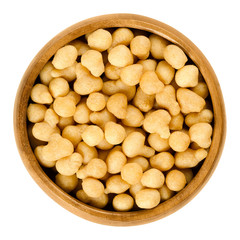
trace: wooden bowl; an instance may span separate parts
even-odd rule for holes
[[[178,31],[167,25],[156,20],[143,16],[131,14],[112,14],[95,17],[85,20],[73,25],[60,33],[45,45],[32,61],[24,75],[19,86],[15,102],[14,117],[14,124],[15,136],[18,149],[23,162],[32,177],[41,188],[54,200],[59,204],[71,212],[83,218],[97,223],[109,225],[122,226],[138,225],[151,222],[162,218],[176,211],[190,201],[203,187],[207,182],[215,169],[219,160],[224,144],[226,132],[226,120],[224,103],[220,87],[216,76],[211,66],[205,57],[201,52],[191,41]],[[211,146],[208,155],[197,174],[193,179],[185,188],[170,199],[160,204],[155,209],[126,212],[117,212],[99,209],[82,203],[62,190],[48,177],[39,164],[34,155],[30,145],[27,130],[27,125],[26,112],[31,89],[40,71],[47,62],[55,53],[58,49],[74,39],[100,28],[111,28],[113,27],[124,27],[140,29],[159,35],[163,37],[182,48],[197,66],[202,74],[208,86],[212,102],[214,115],[214,127]]]

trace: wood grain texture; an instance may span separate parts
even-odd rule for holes
[[[143,16],[131,14],[113,14],[95,17],[85,20],[73,25],[60,33],[46,44],[42,49],[35,57],[27,69],[23,77],[19,86],[15,101],[14,114],[14,124],[15,138],[20,155],[25,166],[32,177],[41,188],[53,199],[64,208],[77,215],[90,221],[102,224],[118,226],[124,226],[137,225],[151,222],[164,217],[176,211],[190,201],[203,187],[207,182],[215,169],[222,153],[226,132],[226,120],[224,103],[220,87],[216,76],[211,66],[205,57],[201,52],[191,41],[178,31],[167,25],[156,20]],[[72,197],[59,188],[45,173],[38,163],[31,149],[28,137],[27,130],[26,112],[31,89],[40,71],[47,62],[54,54],[58,49],[74,39],[100,28],[111,28],[113,27],[124,27],[140,29],[154,33],[163,37],[182,48],[198,67],[204,78],[208,86],[213,106],[214,116],[214,128],[211,146],[207,157],[197,174],[193,179],[183,190],[167,201],[162,203],[154,209],[128,212],[115,212],[95,208],[85,204]]]

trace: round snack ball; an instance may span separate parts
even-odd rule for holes
[[[160,202],[160,194],[158,190],[154,189],[144,189],[137,192],[135,199],[136,203],[139,208],[146,209],[150,209],[156,207]]]
[[[101,196],[104,192],[104,186],[99,180],[92,178],[86,178],[82,180],[82,187],[84,191],[89,197],[93,197],[96,198]]]
[[[105,193],[114,193],[119,194],[124,192],[129,189],[130,185],[125,181],[122,179],[120,175],[114,175],[109,178],[108,178],[106,182],[106,186]]]
[[[134,204],[134,200],[133,199],[130,195],[126,194],[120,194],[116,196],[115,196],[112,203],[113,207],[116,211],[127,211],[131,210]]]
[[[131,158],[135,157],[139,155],[146,157],[150,157],[154,155],[155,151],[155,150],[145,145],[145,137],[142,133],[137,131],[132,131],[134,132],[130,132],[123,142],[122,147],[123,151],[126,156]]]
[[[166,151],[170,149],[169,143],[169,139],[165,139],[161,138],[159,134],[157,133],[151,133],[148,138],[148,142],[150,146],[154,149],[159,152]]]
[[[140,82],[140,87],[144,93],[149,95],[153,95],[160,92],[164,89],[164,85],[159,79],[155,71],[146,71],[146,72],[142,74]]]
[[[70,117],[74,115],[76,109],[76,105],[73,99],[69,97],[65,96],[66,97],[58,97],[54,100],[53,104],[53,108],[54,110],[59,116],[64,117]]]
[[[111,144],[115,145],[119,144],[124,140],[126,136],[126,132],[123,126],[119,124],[115,123],[111,121],[110,121],[105,124],[105,139]]]
[[[88,108],[86,103],[85,100],[81,101],[77,106],[75,112],[73,116],[75,122],[76,121],[78,123],[83,124],[87,123],[91,120],[90,119],[91,110]]]
[[[69,67],[74,64],[74,63],[76,60],[78,55],[78,51],[77,50],[74,46],[70,45],[67,45],[61,48],[56,52],[52,62],[53,66],[57,69],[63,69]]]
[[[39,146],[37,146],[34,150],[34,154],[36,158],[40,164],[42,166],[47,168],[51,168],[55,166],[56,162],[54,161],[46,161],[42,155],[42,148],[45,146],[41,145]]]
[[[140,127],[143,123],[144,117],[141,111],[137,108],[131,105],[128,105],[127,108],[127,113],[125,118],[123,120],[122,118],[122,122],[125,126],[134,127]]]
[[[126,156],[125,156],[121,150],[116,149],[117,147],[114,148],[114,149],[109,152],[106,158],[106,162],[108,171],[109,173],[114,174],[119,173],[124,165],[126,164],[127,160]]]
[[[134,86],[139,83],[143,70],[143,66],[140,64],[134,64],[127,66],[121,69],[120,76],[121,80],[127,85],[130,86]]]
[[[96,92],[90,94],[89,95],[86,102],[88,108],[92,111],[100,111],[104,109],[106,105],[106,101],[105,97],[102,93]]]
[[[107,172],[107,167],[106,163],[102,160],[98,158],[93,158],[93,159],[89,161],[89,162],[86,166],[86,172],[88,176],[96,178],[100,178],[104,177]]]
[[[167,174],[166,179],[166,184],[169,189],[173,191],[179,191],[183,189],[187,182],[186,181],[185,175],[180,171],[178,170],[172,170]]]
[[[113,65],[117,67],[124,67],[133,64],[134,61],[133,56],[129,48],[124,45],[117,45],[116,47],[112,48],[109,52],[108,57],[108,61]]]
[[[56,166],[56,170],[61,174],[66,176],[70,176],[76,173],[79,169],[82,164],[83,158],[81,155],[81,154],[75,152],[71,155],[58,160],[57,159]]]
[[[33,123],[35,123],[40,122],[44,120],[45,113],[47,110],[46,106],[42,104],[35,104],[31,103],[31,105],[30,103],[27,109],[27,116],[29,121]]]
[[[165,61],[160,61],[157,66],[156,69],[156,73],[159,79],[165,84],[170,84],[174,77],[175,73],[175,69]]]
[[[189,128],[189,135],[191,139],[191,141],[195,142],[202,148],[206,148],[210,147],[211,143],[211,139],[212,133],[213,130],[211,125],[208,123],[197,123],[193,125]]]
[[[169,124],[171,120],[171,115],[165,110],[161,109],[159,110],[153,111],[148,114],[145,118],[143,123],[143,127],[145,130],[146,131],[150,133],[157,133],[161,136],[160,137],[165,139],[169,138],[170,135]]]
[[[45,84],[43,85],[48,85],[49,83],[53,78],[51,73],[54,68],[51,62],[52,61],[48,61],[42,69],[39,74],[40,79],[41,83]]]
[[[82,138],[84,142],[90,146],[95,146],[99,144],[104,138],[104,136],[103,132],[101,128],[95,125],[91,125],[87,127],[86,128],[82,134]]]
[[[69,85],[67,81],[63,78],[54,78],[54,79],[50,81],[49,86],[49,90],[51,94],[54,98],[66,96],[68,94],[69,90]]]
[[[139,164],[135,163],[128,163],[124,165],[121,170],[121,175],[122,179],[126,181],[127,182],[132,185],[138,183],[140,180],[143,174],[143,172],[142,168]]]
[[[31,91],[31,98],[35,103],[44,104],[51,104],[53,101],[53,99],[49,91],[48,87],[43,84],[38,84],[34,85]]]
[[[152,33],[149,37],[149,39],[151,43],[151,48],[150,50],[153,57],[153,58],[158,59],[163,59],[163,52],[165,48],[169,43],[167,40],[157,35],[153,34]]]
[[[116,47],[114,46],[121,44],[126,45],[126,46],[130,44],[131,41],[134,37],[134,35],[131,30],[127,28],[121,27],[122,28],[118,28],[113,32],[112,37],[112,47]]]
[[[161,171],[167,171],[171,169],[173,167],[175,160],[171,153],[167,152],[162,152],[155,155],[150,158],[150,163],[152,167],[160,170]]]
[[[87,50],[81,57],[81,64],[89,70],[93,76],[97,77],[101,76],[104,71],[105,66],[104,68],[103,58],[102,54],[98,51],[94,50]]]
[[[42,141],[49,141],[50,138],[53,133],[60,133],[60,129],[59,131],[58,127],[51,127],[47,122],[43,121],[44,122],[35,123],[32,129],[32,134],[34,137],[35,138]]]
[[[125,94],[121,93],[114,93],[116,94],[112,95],[108,98],[107,105],[107,110],[113,114],[116,117],[120,119],[124,119],[126,117],[127,113],[127,107],[128,103],[127,96]]]
[[[190,143],[190,138],[188,134],[181,131],[175,131],[173,132],[172,132],[169,138],[169,144],[172,149],[177,152],[181,152],[185,151],[188,147]]]
[[[153,188],[161,188],[164,183],[165,178],[162,172],[157,169],[153,168],[151,168],[143,173],[141,180],[142,185],[146,187]]]
[[[202,110],[206,104],[205,100],[194,92],[186,88],[179,88],[176,95],[177,99],[178,102],[182,113],[187,114],[193,112],[198,112],[202,111]]]
[[[183,87],[195,87],[198,83],[199,72],[198,68],[194,65],[186,65],[180,69],[176,72],[175,79],[176,82],[178,86]]]
[[[55,183],[66,192],[68,193],[75,189],[78,183],[78,179],[75,174],[71,176],[67,176],[61,175],[59,172],[55,177]]]
[[[146,59],[149,55],[151,44],[150,40],[146,36],[140,35],[135,37],[134,37],[130,43],[130,48],[132,53],[140,59]]]
[[[173,68],[178,69],[182,68],[188,60],[186,55],[185,54],[182,49],[177,46],[173,44],[169,44],[164,50],[163,54],[165,59]]]
[[[88,43],[88,44],[91,48],[100,51],[104,51],[108,49],[111,46],[112,42],[112,37],[109,31],[102,29],[98,29],[90,34],[89,35],[87,39]]]

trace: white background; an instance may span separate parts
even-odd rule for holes
[[[150,0],[144,1],[115,1],[111,0],[91,1],[74,1],[70,0],[60,1],[29,1],[25,0],[17,1],[8,0],[0,2],[0,24],[1,28],[0,47],[0,72],[1,124],[0,145],[1,149],[0,192],[0,217],[1,221],[0,239],[85,239],[147,239],[151,238],[164,239],[232,239],[240,239],[239,227],[240,201],[239,193],[240,189],[239,127],[240,125],[239,114],[240,81],[239,77],[240,55],[240,28],[239,1],[230,0],[226,1],[219,0],[211,1],[189,1],[185,0],[157,1]],[[226,143],[219,165],[210,180],[200,193],[187,205],[175,213],[156,222],[135,227],[115,227],[105,226],[89,222],[72,214],[57,204],[40,189],[27,172],[20,158],[15,144],[12,120],[14,100],[18,85],[23,74],[30,62],[45,43],[65,28],[77,22],[93,16],[110,13],[132,13],[144,15],[166,23],[180,31],[196,44],[209,60],[218,77],[224,96],[227,114],[228,127]]]

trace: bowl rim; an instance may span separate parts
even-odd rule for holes
[[[81,21],[67,28],[58,34],[53,38],[39,51],[30,64],[25,72],[19,85],[15,100],[14,111],[14,130],[15,138],[19,153],[26,168],[31,176],[44,192],[60,205],[71,212],[85,219],[93,222],[107,225],[122,226],[128,226],[148,223],[165,217],[176,211],[185,205],[194,197],[198,194],[208,181],[215,169],[219,161],[224,145],[226,134],[226,119],[225,108],[222,93],[216,76],[209,62],[200,50],[186,37],[175,29],[166,24],[154,19],[142,15],[117,13],[98,16]],[[55,184],[46,174],[36,159],[30,146],[28,138],[26,112],[31,89],[40,71],[47,62],[59,48],[71,41],[85,34],[93,31],[99,28],[111,28],[124,27],[139,29],[150,32],[158,35],[168,40],[182,48],[197,66],[202,74],[208,86],[212,101],[214,117],[214,124],[212,142],[208,155],[200,169],[196,175],[186,187],[170,199],[160,204],[154,209],[126,212],[117,212],[99,209],[83,203],[66,193]]]

